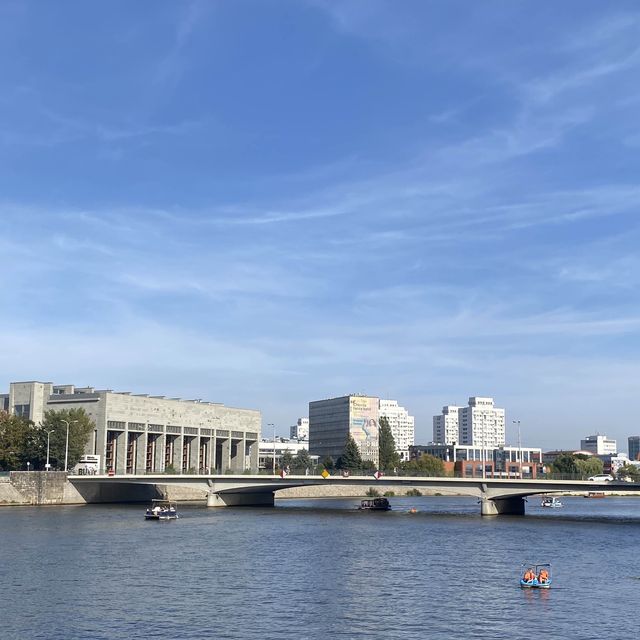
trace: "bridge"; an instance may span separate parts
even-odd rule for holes
[[[69,476],[68,480],[88,502],[130,501],[143,498],[143,492],[138,489],[162,486],[182,486],[202,491],[208,506],[217,507],[242,506],[274,506],[275,491],[288,488],[323,485],[330,485],[371,487],[378,483],[388,487],[424,487],[438,492],[478,497],[482,516],[507,515],[525,515],[525,498],[532,495],[567,492],[612,491],[624,493],[640,492],[640,483],[614,482],[599,482],[576,480],[426,477],[384,476],[378,480],[370,476],[329,476],[289,475],[285,477],[257,475],[176,475],[154,474],[150,475],[123,475],[119,476],[93,475]]]

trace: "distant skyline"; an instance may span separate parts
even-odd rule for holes
[[[431,440],[433,416],[446,404],[466,404],[469,396],[490,396],[506,410],[507,442],[517,442],[513,420],[521,420],[522,445],[578,449],[581,437],[599,432],[615,439],[624,451],[627,436],[640,434],[634,411],[640,383],[640,158],[640,9],[636,2],[569,1],[554,5],[540,3],[323,0],[48,3],[9,0],[0,5],[0,393],[13,381],[33,379],[206,400],[259,409],[283,436],[298,417],[307,415],[309,401],[357,392],[398,400],[416,419],[416,443]]]

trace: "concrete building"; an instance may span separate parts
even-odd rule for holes
[[[460,442],[459,431],[459,411],[460,407],[452,405],[443,406],[442,413],[433,417],[433,441],[437,443],[450,445],[455,444]]]
[[[628,436],[628,456],[631,461],[640,461],[640,436]]]
[[[297,424],[290,427],[290,438],[298,440],[309,440],[309,419],[305,417],[302,417],[297,420]]]
[[[43,421],[45,411],[83,408],[95,423],[94,434],[84,453],[101,455],[102,471],[113,469],[115,473],[160,473],[172,468],[177,472],[216,472],[256,470],[258,466],[258,453],[261,428],[261,413],[255,410],[232,408],[216,403],[114,391],[39,382],[18,382],[10,384],[9,394],[0,395],[0,406],[12,414],[24,416],[37,424]]]
[[[542,448],[506,446],[488,448],[477,446],[453,444],[449,445],[432,443],[427,445],[415,445],[410,448],[410,459],[415,460],[426,454],[442,459],[445,465],[445,472],[452,473],[457,477],[494,477],[517,478],[535,478],[543,473]]]
[[[379,418],[386,417],[387,419],[395,442],[396,450],[402,461],[407,461],[409,458],[409,447],[414,444],[414,417],[409,415],[408,411],[403,407],[398,405],[398,401],[379,399]]]
[[[468,406],[459,408],[459,443],[463,445],[478,446],[490,448],[505,446],[505,410],[494,406],[494,398],[484,397],[469,397]]]
[[[321,461],[328,455],[336,461],[342,454],[350,433],[358,446],[363,459],[372,461],[376,465],[378,464],[379,430],[379,398],[361,395],[349,395],[340,397],[309,402],[309,435],[310,453],[319,456]]]
[[[617,452],[617,444],[616,440],[609,439],[604,435],[597,434],[595,435],[587,436],[581,440],[580,448],[583,450],[598,456],[611,455],[615,455]]]
[[[289,440],[285,438],[276,438],[276,441],[270,440],[262,440],[259,444],[259,469],[272,470],[274,463],[274,449],[275,451],[275,467],[279,469],[283,454],[288,453],[295,457],[301,450],[309,450],[309,444],[308,440]],[[314,465],[318,464],[319,459],[317,455],[309,455]]]

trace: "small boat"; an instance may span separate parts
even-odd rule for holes
[[[543,563],[539,564],[531,564],[523,565],[525,570],[521,573],[520,582],[521,589],[549,589],[552,583],[551,564],[547,563]]]
[[[597,491],[590,491],[583,497],[588,498],[603,498],[606,496],[605,492]]]
[[[362,500],[358,510],[386,511],[391,510],[391,506],[387,498],[383,497],[379,497],[372,499]]]
[[[173,520],[178,519],[177,504],[176,502],[165,500],[153,499],[151,506],[146,509],[145,516],[145,520]]]
[[[563,507],[562,502],[556,497],[543,497],[541,501],[541,507],[552,508],[559,508]]]

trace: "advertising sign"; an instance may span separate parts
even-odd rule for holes
[[[379,432],[378,417],[378,399],[361,396],[352,396],[350,399],[350,432],[359,448],[362,458],[378,463]]]

